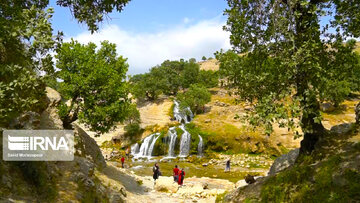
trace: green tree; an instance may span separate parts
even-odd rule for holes
[[[77,119],[81,122],[89,126],[91,130],[97,132],[98,134],[108,132],[118,122],[123,122],[127,117],[130,100],[128,96],[129,92],[125,79],[128,68],[127,60],[121,56],[119,58],[116,53],[116,45],[105,41],[101,43],[101,47],[96,51],[97,46],[93,43],[83,45],[75,41],[68,43],[64,43],[58,51],[56,56],[57,60],[56,66],[59,70],[57,73],[58,77],[63,81],[60,85],[60,89],[62,94],[66,99],[70,99],[70,106],[63,105],[61,116],[64,122],[65,127],[69,127],[69,124]]]
[[[217,87],[219,80],[218,72],[217,71],[207,70],[200,70],[198,77],[198,84],[200,84],[208,88]]]
[[[147,99],[153,101],[157,99],[160,94],[162,94],[163,85],[165,84],[163,78],[160,79],[154,75],[149,73],[144,73],[146,74],[139,74],[132,77],[131,77],[129,81],[131,86],[131,92],[136,98],[141,99]]]
[[[190,86],[190,87],[186,92],[178,94],[177,99],[180,103],[181,108],[191,107],[189,108],[195,113],[200,113],[204,112],[204,108],[207,103],[211,101],[211,95],[209,91],[208,91],[206,87],[199,85],[194,84]]]
[[[198,82],[200,69],[198,64],[194,62],[189,62],[185,64],[184,69],[181,73],[182,81],[182,88],[189,88],[191,84],[194,84]]]
[[[304,137],[301,143],[301,152],[306,153],[312,151],[320,136],[326,133],[321,121],[319,109],[319,97],[335,99],[339,94],[333,92],[343,92],[344,88],[339,86],[348,85],[348,77],[336,77],[337,74],[346,76],[359,67],[354,63],[356,56],[353,51],[354,45],[344,43],[346,38],[360,37],[360,13],[355,11],[360,10],[360,1],[324,0],[288,0],[274,1],[252,0],[228,0],[229,9],[224,12],[228,17],[227,24],[224,28],[231,33],[230,40],[236,53],[217,54],[222,72],[227,74],[227,84],[238,89],[237,93],[244,99],[255,103],[255,110],[247,117],[252,124],[265,124],[268,133],[272,130],[272,124],[275,120],[283,127],[294,129],[295,125],[294,118],[298,118]],[[335,84],[331,93],[323,89],[328,83]],[[334,16],[329,20],[320,25],[320,19],[325,16]],[[286,101],[289,96],[292,101],[290,105]],[[337,68],[331,63],[338,62]],[[243,56],[237,56],[239,52]]]
[[[137,108],[136,105],[137,104],[131,104],[127,110],[127,115],[126,122],[129,124],[139,123],[141,122],[140,113]]]
[[[53,35],[50,20],[54,9],[42,10],[47,6],[43,2],[23,1],[8,1],[6,2],[0,2],[0,88],[0,126],[6,127],[13,118],[26,111],[40,111],[44,106],[45,88],[44,77],[40,76],[38,72],[43,72],[50,75],[54,72],[52,60],[50,52],[55,50],[58,41]]]
[[[204,61],[207,59],[204,55],[202,58],[203,62]]]

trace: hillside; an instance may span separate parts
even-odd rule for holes
[[[360,139],[359,126],[352,124],[342,124],[332,128],[328,135],[324,136],[318,144],[314,152],[309,156],[300,156],[297,160],[295,164],[276,174],[259,179],[253,184],[235,190],[226,195],[224,199],[220,198],[217,200],[223,202],[356,202],[360,201]]]

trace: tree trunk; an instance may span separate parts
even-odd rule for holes
[[[297,66],[296,82],[297,90],[297,95],[302,98],[301,105],[303,109],[302,114],[301,125],[304,135],[302,142],[301,140],[300,154],[308,154],[312,152],[315,148],[316,144],[320,138],[322,136],[327,133],[321,122],[319,123],[315,122],[315,118],[320,117],[319,104],[316,94],[312,89],[311,83],[308,79],[311,77],[307,67],[306,60],[300,62]],[[317,16],[315,13],[309,11],[319,2],[312,0],[308,6],[302,6],[299,0],[295,7],[294,13],[297,12],[302,14],[295,17],[295,27],[296,31],[295,36],[295,44],[294,42],[296,53],[301,46],[310,39],[320,41],[320,32],[311,28],[318,25]]]
[[[315,148],[315,146],[320,138],[321,137],[327,133],[326,129],[323,126],[321,122],[319,123],[315,122],[315,118],[320,116],[319,106],[319,102],[317,100],[315,95],[306,98],[305,96],[303,103],[302,101],[302,104],[306,110],[307,111],[303,111],[303,114],[301,119],[301,123],[302,129],[304,133],[304,137],[302,141],[301,140],[300,154],[310,154]]]

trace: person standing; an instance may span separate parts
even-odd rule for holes
[[[124,167],[124,165],[125,159],[123,155],[121,159],[122,167],[123,169]]]
[[[231,165],[230,160],[229,158],[226,162],[226,165],[225,172],[230,172],[230,163]]]
[[[159,178],[160,174],[160,169],[158,163],[155,163],[154,167],[153,168],[153,172],[154,186],[156,184],[156,180]]]
[[[126,157],[129,158],[130,154],[130,147],[128,147],[125,152],[126,153]]]
[[[183,184],[185,173],[184,168],[182,168],[179,172],[179,173],[178,183],[181,187]]]
[[[179,170],[177,165],[175,165],[175,169],[174,167],[173,172],[174,182],[178,182],[179,174]]]

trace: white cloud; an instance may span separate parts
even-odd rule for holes
[[[173,60],[178,60],[182,58],[186,59],[193,58],[200,60],[202,56],[213,57],[213,53],[221,49],[230,49],[229,37],[229,33],[222,30],[224,22],[216,18],[210,20],[202,21],[195,24],[188,25],[188,22],[174,27],[170,29],[163,30],[155,33],[132,33],[122,29],[116,25],[110,25],[103,28],[98,33],[92,34],[85,32],[74,37],[74,39],[82,43],[95,42],[98,46],[102,40],[106,40],[116,44],[118,54],[122,55],[128,59],[129,66],[129,74],[141,73],[145,72],[154,66],[160,64],[166,59]],[[68,41],[71,39],[67,39],[64,41]]]

